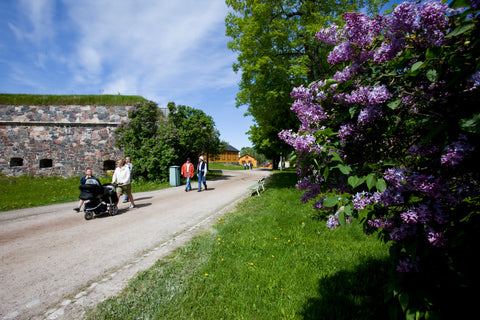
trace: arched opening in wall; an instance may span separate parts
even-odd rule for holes
[[[23,166],[23,158],[10,158],[9,165],[10,167],[14,167]]]
[[[103,163],[103,170],[106,171],[111,170],[115,170],[116,166],[116,161],[114,160],[105,160]]]
[[[41,159],[39,162],[39,168],[49,168],[53,167],[53,163],[52,159]]]

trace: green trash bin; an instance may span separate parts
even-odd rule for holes
[[[171,186],[179,186],[180,184],[180,166],[170,166],[170,177],[169,182]]]

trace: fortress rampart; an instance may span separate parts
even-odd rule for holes
[[[128,106],[86,106],[82,105],[52,106],[0,105],[0,172],[5,175],[16,176],[25,174],[49,176],[53,175],[65,177],[83,174],[87,167],[92,168],[95,175],[103,175],[105,171],[115,169],[115,163],[118,158],[123,157],[123,152],[114,147],[114,141],[113,132],[120,122],[128,119]]]

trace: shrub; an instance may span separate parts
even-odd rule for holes
[[[322,29],[317,35],[318,40],[334,46],[328,57],[328,62],[345,67],[330,79],[325,79],[294,89],[291,94],[295,101],[291,108],[302,122],[298,132],[284,131],[278,135],[296,149],[299,157],[298,174],[302,177],[296,188],[305,191],[301,201],[312,201],[316,209],[330,209],[332,213],[327,223],[332,228],[345,223],[346,217],[358,217],[360,211],[368,216],[364,224],[366,232],[379,230],[383,241],[392,243],[391,258],[397,262],[397,279],[392,279],[391,294],[399,303],[406,317],[420,318],[463,311],[453,306],[457,301],[470,302],[469,294],[478,282],[478,277],[471,267],[471,254],[479,250],[475,235],[479,230],[479,173],[476,165],[480,157],[478,146],[480,129],[478,108],[480,79],[478,2],[452,1],[452,8],[470,6],[470,8],[452,9],[439,1],[426,1],[419,4],[408,2],[400,3],[389,16],[370,17],[359,13],[344,13],[344,27],[333,25]]]

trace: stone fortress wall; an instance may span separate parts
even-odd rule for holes
[[[94,175],[103,176],[106,171],[115,169],[115,161],[124,156],[122,151],[115,148],[113,132],[120,122],[128,119],[128,106],[92,106],[76,105],[60,106],[0,105],[0,173],[8,176],[29,175],[59,176],[66,177],[84,174],[86,167],[93,168]]]

